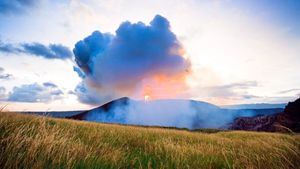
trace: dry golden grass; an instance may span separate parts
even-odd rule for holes
[[[300,136],[275,133],[233,131],[212,133],[196,132],[192,132],[181,130],[157,128],[151,128],[94,123],[32,116],[7,112],[0,112],[0,164],[1,168],[181,168],[273,168],[299,168],[300,164]]]

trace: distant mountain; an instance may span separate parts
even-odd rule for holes
[[[278,131],[289,131],[300,132],[300,98],[299,98],[293,102],[289,102],[283,111],[284,112],[273,114],[274,115],[269,115],[254,117],[240,117],[236,119],[235,119],[233,123],[229,125],[229,129],[237,130],[241,130],[262,131],[269,131],[273,132]]]
[[[79,110],[75,111],[45,111],[41,112],[33,111],[20,112],[20,113],[27,114],[37,115],[46,116],[58,118],[66,118],[72,116],[74,116],[83,112],[85,111],[83,110]]]
[[[262,103],[259,103],[255,104],[242,104],[232,105],[228,105],[220,106],[220,107],[228,109],[269,109],[280,108],[284,109],[287,104],[286,103],[276,104]]]
[[[147,101],[135,100],[125,97],[107,103],[94,109],[77,114],[68,118],[80,120],[109,123],[129,124],[136,125],[159,126],[173,127],[193,129],[204,128],[223,128],[233,121],[236,117],[251,117],[259,115],[273,114],[282,111],[282,109],[274,109],[252,110],[249,109],[245,110],[238,110],[222,109],[219,107],[206,102],[190,100],[159,100]]]

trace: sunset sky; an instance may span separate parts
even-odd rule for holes
[[[0,0],[0,104],[10,110],[66,110],[85,109],[100,105],[112,99],[124,96],[140,99],[164,99],[169,98],[202,100],[218,105],[253,103],[283,103],[291,101],[300,96],[300,1],[296,0],[187,0],[183,1],[171,0],[158,1],[122,0],[101,1],[97,0],[14,0]],[[85,57],[90,57],[88,62]]]

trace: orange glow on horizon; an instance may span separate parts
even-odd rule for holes
[[[186,78],[188,74],[188,72],[178,74],[174,75],[167,76],[169,75],[157,75],[153,77],[145,79],[143,84],[142,82],[142,86],[139,97],[143,96],[142,97],[146,100],[146,96],[148,101],[151,97],[151,100],[160,99],[164,99],[177,98],[181,96],[184,92],[188,90],[188,86],[186,83]]]

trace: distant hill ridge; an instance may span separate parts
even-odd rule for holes
[[[220,107],[228,109],[267,109],[280,108],[284,109],[287,104],[287,103],[274,104],[266,103],[258,103],[254,104],[244,104],[230,105],[226,105],[220,106]]]

